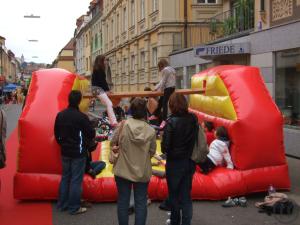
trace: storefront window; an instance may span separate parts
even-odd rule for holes
[[[275,101],[282,113],[284,118],[284,122],[287,126],[300,127],[300,48],[286,51],[276,52],[276,64],[275,97]]]
[[[186,79],[187,88],[191,88],[191,78],[194,74],[195,76],[196,70],[196,66],[188,66],[187,69],[187,81]]]
[[[176,71],[176,88],[181,89],[179,88],[183,88],[183,68],[177,68],[175,69]]]

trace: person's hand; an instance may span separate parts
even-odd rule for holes
[[[119,151],[119,146],[114,145],[112,148],[112,150],[114,153],[118,153]]]

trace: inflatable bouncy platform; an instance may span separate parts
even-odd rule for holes
[[[217,200],[224,199],[230,196],[238,196],[257,192],[266,191],[271,183],[277,189],[290,190],[290,183],[283,141],[283,117],[267,91],[258,68],[246,66],[227,66],[215,67],[201,72],[192,77],[192,88],[205,89],[204,93],[190,95],[190,110],[197,115],[200,121],[206,120],[211,121],[217,126],[223,125],[228,129],[231,141],[230,151],[235,169],[217,168],[207,175],[196,172],[193,179],[192,198],[198,200],[202,199]],[[87,81],[73,74],[60,69],[34,71],[28,94],[26,104],[19,120],[19,141],[18,168],[14,178],[14,195],[16,199],[27,200],[35,200],[56,199],[62,170],[61,163],[60,149],[55,140],[53,131],[56,114],[67,106],[67,97],[71,89],[81,89],[87,86]],[[101,142],[93,154],[93,160],[101,159],[107,163],[105,170],[100,173],[95,180],[85,174],[83,185],[83,198],[94,202],[117,201],[117,191],[112,172],[112,165],[108,163],[109,142]],[[151,199],[162,200],[166,198],[168,193],[166,179],[152,176],[149,186],[148,194]],[[87,102],[83,102],[81,107],[85,106]],[[165,168],[155,168],[163,170]]]

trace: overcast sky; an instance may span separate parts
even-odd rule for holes
[[[68,42],[73,36],[76,25],[76,19],[87,12],[88,10],[90,0],[16,0],[0,0],[0,36],[6,37],[6,47],[15,53],[16,57],[20,57],[23,53],[26,62],[34,61],[40,63],[51,63],[55,59],[59,52]],[[24,15],[30,15],[32,14],[41,16],[41,19],[24,18]],[[37,39],[39,42],[29,42],[30,39]],[[31,58],[36,56],[39,58]]]

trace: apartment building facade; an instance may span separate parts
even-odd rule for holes
[[[91,31],[89,23],[91,20],[91,14],[87,14],[89,15],[83,15],[78,18],[76,22],[76,26],[77,26],[74,33],[75,47],[75,70],[77,74],[85,76],[89,76],[91,73],[91,47],[90,45],[91,41],[90,39],[91,35]]]
[[[0,86],[3,86],[5,82],[16,82],[17,80],[17,72],[19,72],[19,65],[15,57],[14,53],[5,46],[5,41],[6,39],[4,37],[0,36]]]
[[[147,86],[151,87],[159,81],[160,75],[157,69],[157,61],[163,58],[168,58],[169,54],[175,50],[183,48],[186,45],[192,45],[198,37],[205,39],[205,32],[201,32],[202,27],[192,24],[192,13],[199,15],[199,11],[198,4],[191,0],[182,1],[180,0],[122,0],[114,1],[104,0],[104,4],[102,20],[102,24],[104,47],[104,53],[110,60],[114,85],[116,91],[123,91],[142,90]],[[212,7],[211,10],[205,10],[209,14],[216,12],[219,8]],[[188,36],[186,31],[189,29],[192,35]],[[206,27],[207,33],[208,35],[208,27]]]

